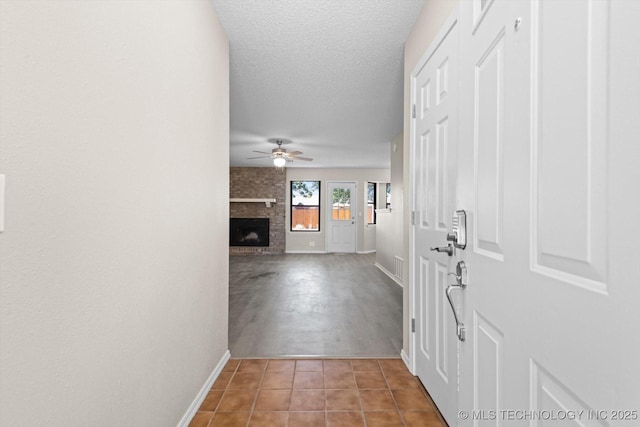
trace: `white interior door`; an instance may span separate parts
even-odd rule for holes
[[[328,203],[327,215],[328,233],[327,252],[352,253],[356,251],[356,224],[357,210],[356,195],[356,183],[350,182],[329,182],[327,191]]]
[[[457,22],[453,21],[445,28],[412,75],[412,96],[415,109],[411,140],[413,207],[413,224],[411,236],[412,279],[415,325],[413,353],[415,372],[428,390],[434,401],[448,422],[455,422],[457,411],[457,340],[454,319],[445,294],[452,258],[446,253],[431,251],[430,247],[442,247],[447,245],[446,235],[450,228],[456,200],[457,133],[458,31]]]
[[[462,56],[461,78],[459,207],[469,212],[470,246],[455,255],[467,263],[468,287],[459,296],[468,339],[460,346],[460,410],[469,411],[458,420],[465,425],[637,425],[640,407],[640,277],[637,220],[640,214],[639,182],[640,88],[639,34],[640,2],[593,0],[495,1],[476,0],[461,3]]]

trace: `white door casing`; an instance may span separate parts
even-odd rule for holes
[[[342,253],[352,253],[356,252],[357,191],[357,184],[354,182],[327,182],[327,252]],[[334,219],[334,209],[337,213]]]
[[[422,381],[447,421],[454,422],[457,414],[457,342],[454,319],[445,294],[453,259],[445,253],[431,251],[430,247],[447,246],[446,235],[451,226],[452,216],[455,206],[456,173],[457,165],[458,28],[456,19],[452,18],[412,73],[411,92],[416,117],[412,120],[411,149],[411,174],[413,225],[411,234],[411,294],[414,300],[412,316],[415,320],[415,331],[411,353],[414,361],[414,372]]]
[[[543,416],[559,417],[568,413],[576,419],[557,420],[554,425],[637,425],[640,414],[640,309],[640,304],[639,234],[634,220],[640,216],[640,199],[638,195],[640,147],[637,143],[640,128],[637,116],[640,111],[640,39],[636,24],[640,18],[640,2],[593,0],[557,1],[478,1],[460,3],[461,51],[460,141],[458,207],[468,211],[470,246],[456,254],[468,267],[468,287],[460,296],[462,317],[467,327],[466,341],[460,345],[460,378],[459,409],[469,415],[459,419],[460,425],[548,425]]]

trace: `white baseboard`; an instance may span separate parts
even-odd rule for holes
[[[365,254],[374,253],[376,252],[375,248],[374,250],[361,251],[357,251],[357,254]]]
[[[209,392],[213,385],[213,384],[230,358],[230,351],[227,350],[217,364],[209,377],[204,384],[187,411],[178,424],[178,427],[187,427],[197,412],[197,411]]]
[[[400,355],[408,370],[413,374],[415,374],[412,368],[410,360],[404,349],[402,349]]]
[[[376,262],[374,265],[384,273],[401,287],[404,287],[402,282],[399,281],[397,277],[390,272],[384,267],[380,264]]]

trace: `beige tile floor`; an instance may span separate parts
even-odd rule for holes
[[[316,427],[360,426],[375,427],[411,426],[436,427],[446,426],[420,382],[410,374],[401,359],[233,359],[226,365],[191,423],[190,427],[208,427],[223,426]]]

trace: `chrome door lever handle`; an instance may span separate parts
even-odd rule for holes
[[[431,247],[430,249],[431,251],[444,252],[448,254],[448,256],[453,256],[454,249],[452,245],[448,244],[450,245],[443,247]]]
[[[458,318],[451,296],[451,290],[458,289],[462,290],[466,288],[466,284],[452,284],[447,287],[445,291],[446,296],[451,307],[453,312],[454,317],[456,324],[456,331],[459,341],[465,341],[466,335],[466,330],[464,325]]]

